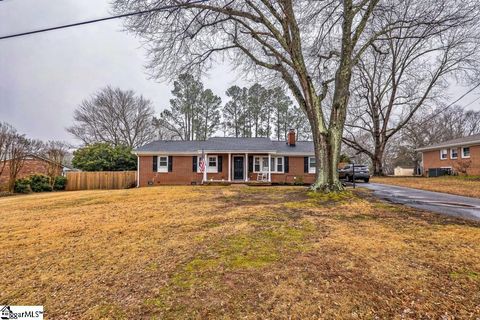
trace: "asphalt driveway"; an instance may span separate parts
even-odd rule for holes
[[[480,199],[447,194],[397,186],[373,183],[362,183],[356,185],[359,187],[364,187],[374,191],[374,195],[382,199],[395,203],[403,204],[412,207],[425,210],[472,220],[480,221]]]

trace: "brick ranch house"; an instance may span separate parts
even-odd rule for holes
[[[463,170],[470,175],[480,175],[480,134],[447,141],[429,146],[420,148],[415,150],[422,153],[422,164],[424,175],[431,175],[433,169],[447,169],[459,173]]]
[[[296,141],[295,133],[292,129],[288,134],[287,141],[273,141],[268,138],[241,138],[213,137],[204,141],[155,141],[138,148],[132,152],[138,156],[137,181],[137,186],[140,187],[167,184],[200,184],[205,181],[212,182],[241,182],[258,181],[270,183],[313,183],[315,178],[315,162],[313,141]],[[200,169],[200,161],[203,153],[205,157],[206,170],[202,173]]]
[[[55,163],[48,159],[33,154],[27,156],[24,160],[23,165],[17,175],[17,179],[25,178],[35,174],[39,174],[48,175],[49,170],[54,170],[55,176],[62,175],[63,171],[67,168],[61,164]],[[5,162],[0,162],[0,169],[4,166],[3,172],[0,176],[0,189],[5,188],[8,184],[10,173],[10,160],[6,160]]]

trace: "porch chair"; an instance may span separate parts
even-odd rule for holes
[[[268,173],[264,172],[259,172],[257,175],[257,181],[267,182],[268,180]]]

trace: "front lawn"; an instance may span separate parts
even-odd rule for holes
[[[478,224],[418,211],[373,200],[367,192],[361,190],[334,196],[308,195],[302,187],[201,187],[158,187],[126,190],[74,192],[0,198],[0,253],[2,264],[0,271],[0,304],[45,305],[46,319],[214,319],[225,318],[267,319],[283,318],[306,319],[316,318],[337,319],[431,319],[476,318],[480,313],[480,228]]]
[[[443,177],[434,177],[430,178],[422,177],[375,177],[370,181],[380,183],[408,187],[425,190],[439,192],[471,197],[480,198],[480,176],[445,176]]]

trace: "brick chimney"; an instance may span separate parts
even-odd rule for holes
[[[294,129],[290,129],[287,135],[287,145],[294,147],[296,143],[296,134]]]

